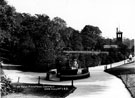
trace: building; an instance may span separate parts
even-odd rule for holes
[[[123,35],[123,31],[122,33],[119,29],[118,31],[118,28],[116,28],[116,42],[117,44],[121,44],[122,43]]]

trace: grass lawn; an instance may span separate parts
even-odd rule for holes
[[[126,87],[129,91],[131,94],[133,98],[135,98],[135,63],[129,63],[131,64],[127,64],[120,66],[105,70],[105,72],[112,74],[116,76],[122,80]]]
[[[73,92],[76,88],[74,86],[62,85],[64,86],[58,85],[50,85],[36,84],[20,83],[19,84],[16,83],[12,84],[14,91],[15,92],[2,97],[3,98],[24,98],[25,95],[25,98],[64,98],[70,94],[70,93],[74,93]]]

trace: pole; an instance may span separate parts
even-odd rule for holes
[[[126,58],[124,54],[124,65],[125,63],[125,58]]]
[[[19,84],[20,77],[18,77],[18,82]]]
[[[107,65],[105,65],[104,68],[104,70],[107,70]]]
[[[16,84],[17,93],[19,89],[18,86],[19,88],[19,83],[20,77],[18,77],[17,86]]]
[[[128,82],[128,74],[126,74],[126,85]]]
[[[71,84],[72,82],[71,86],[72,85],[73,88],[73,80],[72,78]]]
[[[38,84],[40,84],[40,75],[38,78]]]
[[[112,68],[112,62],[110,65],[110,68]]]

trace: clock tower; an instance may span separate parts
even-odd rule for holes
[[[122,36],[123,32],[122,33],[119,29],[118,31],[118,28],[116,28],[116,40],[117,44],[123,43],[122,42],[122,38],[123,40]]]

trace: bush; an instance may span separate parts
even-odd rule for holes
[[[14,92],[13,87],[11,84],[11,83],[10,79],[3,76],[2,75],[1,79],[0,83],[1,81],[1,86],[0,91],[1,89],[1,94],[2,96],[7,95],[10,93],[13,93]]]

